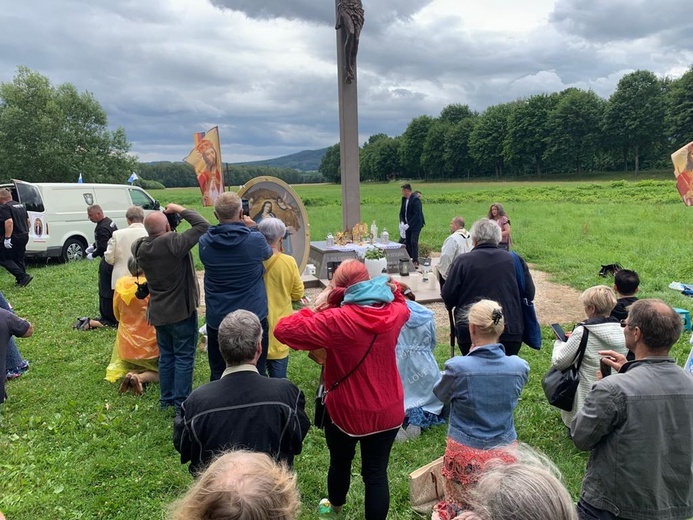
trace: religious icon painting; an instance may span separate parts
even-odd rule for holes
[[[303,272],[308,261],[308,256],[310,248],[310,228],[306,211],[301,199],[289,185],[280,179],[268,175],[254,178],[240,188],[238,195],[249,201],[250,217],[259,224],[264,218],[276,217],[283,221],[287,229],[287,233],[283,241],[284,253],[292,255],[298,264],[299,272]]]

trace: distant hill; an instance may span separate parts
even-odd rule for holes
[[[233,165],[261,166],[270,166],[275,167],[290,168],[302,171],[317,171],[326,152],[327,148],[317,150],[306,150],[296,153],[276,158],[259,161],[231,163]]]

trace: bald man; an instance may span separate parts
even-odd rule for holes
[[[147,310],[148,322],[156,328],[158,345],[160,350],[159,371],[161,396],[159,406],[163,409],[174,406],[178,412],[182,403],[192,391],[192,380],[197,338],[197,307],[199,303],[199,288],[190,251],[209,227],[209,223],[195,211],[176,204],[168,204],[163,212],[170,214],[177,213],[190,224],[191,228],[180,234],[172,231],[165,214],[158,212],[151,213],[143,220],[147,236],[133,243],[132,248],[133,255],[144,272],[148,283],[150,298]]]

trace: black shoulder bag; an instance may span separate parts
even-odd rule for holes
[[[325,389],[323,380],[324,368],[321,370],[320,383],[316,393],[315,404],[314,426],[322,430],[329,420],[329,416],[325,404],[325,400],[328,393],[334,390],[358,369],[364,361],[371,350],[378,334],[376,334],[366,352],[357,365],[343,377],[334,383],[329,389]]]
[[[582,325],[584,330],[578,350],[573,361],[569,367],[563,370],[552,368],[547,372],[542,381],[542,387],[547,398],[550,404],[562,410],[571,411],[573,408],[576,392],[579,384],[579,370],[585,353],[589,331],[585,325]]]

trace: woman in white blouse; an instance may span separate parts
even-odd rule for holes
[[[616,304],[616,299],[612,289],[604,285],[598,285],[585,290],[580,297],[580,301],[584,306],[587,319],[577,325],[565,342],[556,339],[552,355],[552,366],[557,369],[562,370],[567,368],[577,361],[576,357],[584,332],[588,329],[588,337],[584,356],[579,372],[580,381],[573,406],[571,411],[561,411],[563,422],[570,429],[571,421],[584,402],[586,396],[596,380],[596,375],[601,357],[597,351],[612,350],[623,354],[627,353],[623,330],[619,322],[614,318],[610,317],[610,312]]]

